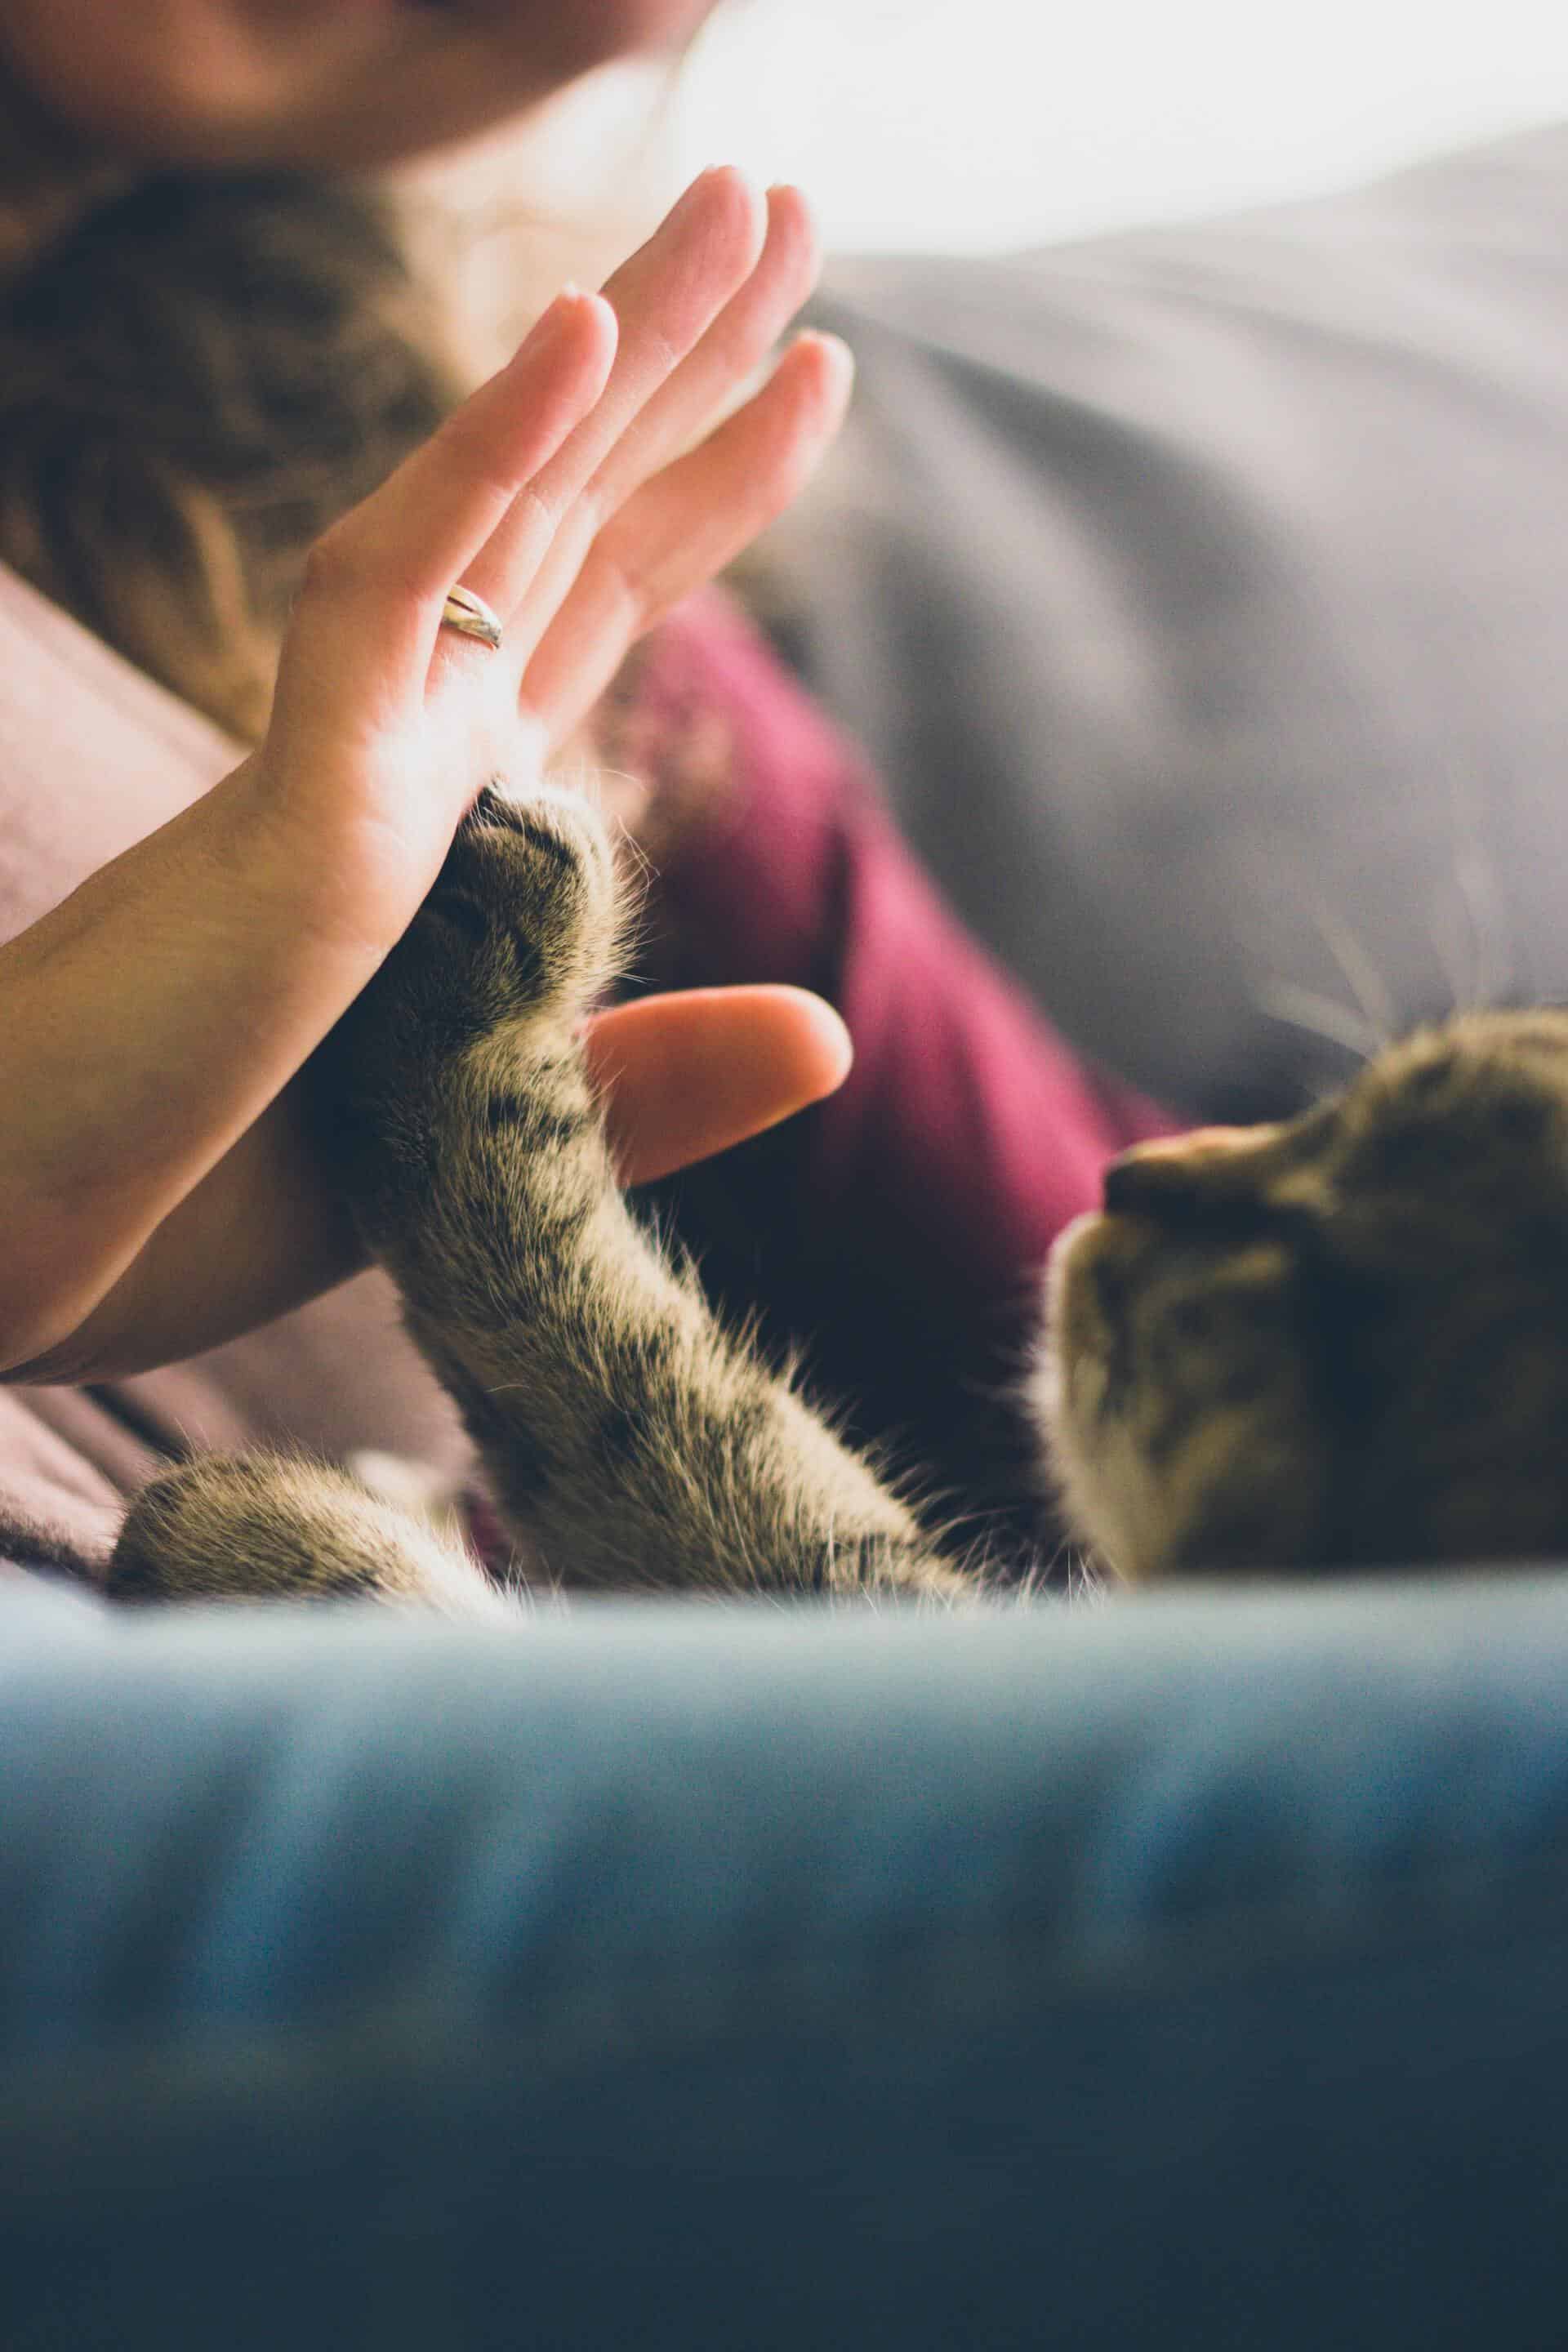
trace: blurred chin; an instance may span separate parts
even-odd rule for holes
[[[468,135],[535,105],[584,74],[615,59],[674,49],[710,15],[715,0],[0,0],[0,73],[8,72],[66,128],[105,150],[143,161],[188,165],[365,168]]]

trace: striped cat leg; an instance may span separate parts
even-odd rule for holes
[[[522,808],[487,793],[462,829],[425,910],[336,1034],[326,1065],[350,1192],[366,1241],[400,1285],[410,1330],[457,1401],[485,1457],[501,1505],[562,1582],[606,1588],[958,1594],[966,1583],[933,1553],[912,1515],[747,1348],[721,1330],[690,1270],[678,1268],[626,1208],[576,1038],[583,1010],[612,970],[617,939],[613,866],[598,820],[578,799],[546,793]]]
[[[441,1538],[427,1522],[387,1502],[352,1478],[322,1465],[270,1454],[200,1458],[153,1479],[133,1499],[111,1559],[106,1583],[108,1597],[117,1601],[322,1601],[370,1598],[427,1609],[456,1617],[512,1618],[520,1612],[465,1550]]]

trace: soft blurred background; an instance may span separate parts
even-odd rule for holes
[[[737,0],[712,20],[688,68],[674,126],[682,173],[723,153],[811,188],[834,246],[971,249],[1043,240],[1334,186],[1441,148],[1568,111],[1568,11],[1552,0],[1321,0],[1292,8],[1241,0]]]
[[[1289,11],[1246,0],[730,0],[712,19],[651,119],[647,77],[617,71],[578,94],[543,145],[552,197],[577,214],[637,213],[711,161],[735,161],[770,178],[791,176],[812,191],[833,248],[990,249],[1329,189],[1457,144],[1568,112],[1568,9],[1540,0],[1324,0]],[[582,141],[584,116],[595,117],[596,140]]]
[[[994,250],[1332,190],[1442,151],[1568,113],[1568,10],[1542,0],[1320,0],[1291,14],[1247,0],[725,0],[679,68],[616,68],[589,79],[529,128],[411,177],[419,194],[455,206],[452,271],[489,273],[504,284],[510,332],[572,271],[592,283],[647,230],[674,194],[704,164],[731,160],[767,180],[792,177],[812,193],[830,250]],[[472,238],[485,216],[525,228],[521,237]]]

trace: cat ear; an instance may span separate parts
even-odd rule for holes
[[[1221,1204],[1227,1200],[1256,1195],[1266,1178],[1279,1165],[1280,1139],[1288,1130],[1279,1123],[1248,1129],[1216,1127],[1139,1145],[1111,1162],[1104,1173],[1104,1206],[1109,1213],[1158,1214]]]
[[[1261,1217],[1268,1222],[1317,1222],[1338,1205],[1334,1169],[1339,1118],[1332,1103],[1289,1120],[1245,1128],[1215,1127],[1136,1147],[1110,1164],[1104,1176],[1104,1206],[1108,1211],[1159,1219]]]

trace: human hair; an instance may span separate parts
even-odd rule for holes
[[[435,312],[416,289],[393,215],[356,184],[277,172],[233,176],[110,170],[77,154],[0,78],[0,558],[140,667],[244,740],[257,740],[266,727],[278,646],[307,549],[333,518],[373,488],[436,425],[458,395]]]

